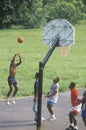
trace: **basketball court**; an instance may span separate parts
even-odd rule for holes
[[[9,107],[6,103],[6,100],[1,100],[0,103],[0,130],[31,130],[36,130],[36,124],[34,124],[34,114],[32,110],[33,101],[33,97],[28,97],[24,98],[16,99],[16,104],[11,104]],[[70,95],[69,91],[67,92],[59,93],[59,97],[58,102],[55,106],[55,110],[56,118],[58,118],[54,121],[48,121],[49,115],[46,105],[47,100],[45,99],[47,98],[43,97],[42,106],[42,116],[47,119],[46,120],[42,122],[41,130],[65,130],[65,128],[67,128],[69,124],[68,115],[68,113],[70,109]],[[78,124],[78,126],[79,130],[86,130],[82,121],[81,115],[79,114],[77,118]],[[85,89],[79,89],[80,94],[82,95],[82,94]]]

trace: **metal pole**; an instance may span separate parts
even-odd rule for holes
[[[42,86],[43,82],[42,84],[43,80],[43,72],[44,66],[47,62],[49,58],[54,50],[56,46],[59,46],[59,39],[56,39],[55,43],[53,45],[49,50],[42,62],[39,63],[39,83],[38,96],[38,107],[37,120],[37,130],[41,130],[41,118],[42,104]]]
[[[55,48],[55,47],[59,47],[59,38],[57,39],[55,39],[53,46],[50,48],[43,60],[44,66],[46,64],[49,58],[53,52]]]
[[[37,130],[41,130],[41,118],[42,104],[42,87],[43,75],[43,71],[44,65],[41,61],[39,64],[39,83],[38,96],[38,107],[37,120]]]

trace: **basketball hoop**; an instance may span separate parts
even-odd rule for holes
[[[44,28],[43,36],[43,40],[44,44],[46,44],[50,46],[51,47],[52,47],[55,41],[55,39],[58,39],[59,37],[59,43],[58,47],[60,47],[60,56],[62,57],[66,57],[70,50],[72,44],[73,45],[75,41],[75,30],[74,28],[67,20],[63,19],[56,19],[54,20],[53,20],[46,24],[46,26]]]

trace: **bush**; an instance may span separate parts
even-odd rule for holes
[[[51,10],[49,14],[50,14],[50,18],[49,21],[51,18],[51,16],[53,16],[52,19],[54,19],[61,18],[66,19],[72,23],[72,24],[76,24],[78,21],[79,20],[81,19],[83,15],[82,14],[80,9],[75,7],[75,5],[71,3],[63,2],[57,2],[57,3],[54,8],[51,8]]]

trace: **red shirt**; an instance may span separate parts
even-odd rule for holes
[[[79,93],[77,89],[75,88],[74,87],[71,91],[71,102],[72,106],[76,106],[80,104],[81,103],[77,101],[78,97],[79,97]]]

